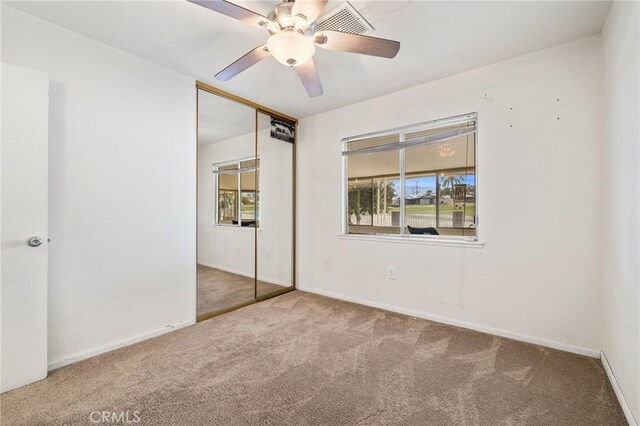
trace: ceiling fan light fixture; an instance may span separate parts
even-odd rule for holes
[[[291,67],[301,65],[309,60],[315,54],[315,45],[312,38],[307,37],[296,31],[284,31],[271,35],[267,42],[267,47],[272,56],[281,63]]]

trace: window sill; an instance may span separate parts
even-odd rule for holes
[[[478,249],[483,247],[484,243],[474,239],[456,238],[432,237],[417,237],[405,236],[383,235],[349,234],[338,234],[339,239],[359,241],[370,241],[426,245],[452,247],[476,248]]]
[[[213,225],[216,229],[233,231],[242,232],[255,232],[255,227],[233,225],[221,224],[215,224],[217,225]]]

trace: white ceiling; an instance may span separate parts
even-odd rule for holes
[[[266,42],[267,32],[187,2],[181,1],[138,1],[4,2],[13,7],[164,66],[296,117],[303,117],[455,74],[601,32],[610,6],[610,1],[548,2],[449,2],[351,1],[376,30],[368,35],[399,40],[402,46],[397,57],[392,60],[318,49],[315,58],[325,94],[316,98],[308,98],[295,72],[268,58],[227,82],[219,82],[213,79],[214,74],[250,50]],[[239,4],[264,14],[278,1],[238,1]],[[342,2],[330,0],[327,10]]]

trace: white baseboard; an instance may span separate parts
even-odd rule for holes
[[[142,333],[136,335],[119,341],[77,353],[65,358],[49,362],[48,365],[48,371],[52,370],[98,355],[136,343],[177,330],[184,327],[195,324],[195,319],[180,322],[157,329]]]
[[[238,270],[224,266],[216,265],[211,263],[198,261],[198,265],[206,266],[207,267],[221,270],[227,272],[246,277],[252,278],[254,277],[253,272],[249,273],[244,271]]]
[[[638,425],[624,396],[611,367],[606,357],[604,352],[601,352],[601,361],[605,371],[611,383],[614,390],[616,396],[620,404],[625,416],[629,426],[638,426]]]
[[[291,283],[287,283],[283,281],[266,278],[259,277],[259,280],[260,282],[272,284],[284,287],[291,287],[292,284]]]
[[[600,350],[555,341],[521,334],[469,322],[446,317],[415,310],[402,308],[396,306],[369,301],[337,293],[320,290],[303,286],[297,286],[298,290],[304,291],[359,304],[374,307],[415,317],[446,324],[494,335],[524,342],[534,344],[590,357],[596,358],[600,358]]]
[[[253,273],[249,273],[231,268],[226,267],[218,265],[211,264],[207,262],[198,262],[199,265],[221,270],[227,272],[246,277],[254,279]],[[260,276],[257,278],[261,281],[274,284],[279,285],[286,287],[290,287],[292,283],[287,283],[283,281]]]

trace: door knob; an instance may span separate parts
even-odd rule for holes
[[[33,247],[37,247],[41,245],[42,243],[43,242],[41,237],[35,236],[30,238],[29,238],[28,242],[29,246]]]

